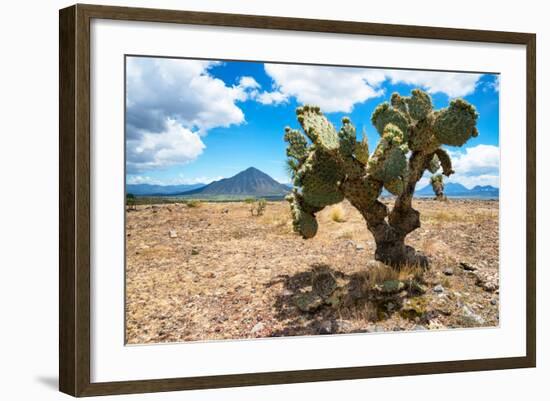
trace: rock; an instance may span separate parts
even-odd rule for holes
[[[408,289],[413,293],[419,294],[421,295],[426,293],[427,292],[427,288],[423,285],[414,280],[409,280],[407,283]]]
[[[361,244],[356,244],[356,250],[360,251],[365,249],[365,245]]]
[[[288,289],[284,289],[282,292],[282,296],[288,297],[289,296],[293,295],[293,291],[292,291]]]
[[[424,331],[428,329],[425,326],[421,325],[415,325],[412,329],[412,330],[419,331]]]
[[[437,293],[441,293],[444,292],[444,287],[440,284],[436,285],[433,289],[433,291]]]
[[[377,332],[385,332],[385,329],[381,326],[375,325],[374,330],[372,331]]]
[[[463,270],[468,271],[476,271],[477,269],[477,267],[470,264],[466,262],[460,262],[459,265]]]
[[[384,293],[389,294],[396,293],[400,292],[404,287],[405,289],[405,284],[402,282],[398,280],[387,280],[382,283],[381,291]]]
[[[250,333],[252,334],[256,334],[263,330],[265,328],[265,324],[263,322],[259,322],[251,329]]]
[[[172,238],[177,238],[178,236],[176,231],[174,230],[169,230],[169,237]]]
[[[333,325],[331,321],[324,321],[319,324],[319,328],[318,330],[319,334],[331,334],[333,329]]]
[[[312,312],[318,309],[323,303],[323,299],[318,295],[312,292],[302,293],[297,295],[294,299],[295,304],[301,311],[306,312]]]
[[[191,253],[191,255],[197,255],[199,254],[199,250],[196,248],[192,248]]]
[[[222,211],[223,214],[225,214],[229,213],[229,209],[228,208],[224,208]]]
[[[496,292],[499,288],[498,277],[498,273],[494,273],[483,271],[476,271],[475,274],[476,280],[476,284],[483,289],[488,292]]]
[[[312,275],[312,288],[315,293],[324,298],[328,297],[335,291],[337,287],[337,283],[336,279],[334,275],[330,270],[322,268],[318,268],[313,270]]]
[[[461,319],[465,325],[472,326],[480,326],[484,324],[485,320],[480,316],[475,313],[469,306],[465,305],[464,305],[462,309],[462,312]]]
[[[351,332],[353,326],[351,322],[344,320],[336,320],[333,325],[334,327],[335,325],[334,330],[335,332],[344,333]]]
[[[418,318],[423,318],[427,312],[427,303],[425,299],[418,297],[416,298],[408,299],[404,302],[400,313],[402,317],[407,319],[414,320]]]
[[[497,305],[498,301],[495,299],[491,299],[491,302],[490,300],[491,305]]]
[[[452,276],[454,273],[454,271],[452,267],[448,267],[443,270],[443,273],[448,276]]]

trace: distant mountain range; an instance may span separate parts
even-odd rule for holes
[[[471,189],[466,188],[466,187],[459,183],[447,182],[449,183],[445,183],[444,192],[445,195],[453,197],[478,197],[499,198],[499,189],[489,185],[483,186],[476,186]],[[430,184],[424,187],[415,191],[415,195],[420,196],[434,196],[434,193]]]
[[[263,172],[253,167],[251,167],[233,176],[216,181],[209,184],[171,185],[127,184],[127,192],[139,196],[177,196],[197,198],[239,198],[252,197],[281,198],[290,192],[291,187],[278,182]],[[449,182],[445,184],[444,194],[451,197],[494,198],[499,198],[499,189],[491,186],[476,186],[470,189],[458,183]],[[426,197],[435,196],[430,184],[415,191],[415,196]],[[383,196],[390,195],[385,190]]]
[[[127,193],[139,196],[160,196],[171,195],[203,187],[206,185],[201,183],[199,184],[192,184],[170,185],[163,185],[141,184],[127,184],[126,189]]]

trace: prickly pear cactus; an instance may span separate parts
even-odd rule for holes
[[[444,190],[444,185],[443,178],[442,174],[434,174],[430,179],[430,183],[434,192],[435,196],[435,199],[440,201],[444,201],[447,199],[443,192]]]
[[[372,112],[371,121],[381,138],[371,154],[365,132],[359,141],[356,135],[356,129],[349,118],[343,118],[341,127],[338,131],[316,106],[305,105],[296,109],[297,119],[302,128],[302,132],[286,127],[284,138],[287,143],[288,166],[293,178],[294,189],[288,197],[295,231],[305,238],[312,238],[317,232],[318,225],[315,215],[325,207],[347,199],[365,218],[368,229],[373,233],[377,246],[375,258],[390,265],[417,264],[427,266],[428,261],[426,257],[405,244],[405,236],[420,226],[419,213],[412,208],[412,198],[416,184],[426,170],[434,174],[441,169],[444,176],[449,176],[454,173],[450,156],[441,146],[461,146],[478,133],[476,126],[478,115],[474,107],[462,99],[452,100],[447,108],[435,111],[430,96],[420,89],[414,89],[409,97],[394,93],[389,102],[383,102]],[[378,200],[383,188],[397,197],[392,210]],[[443,192],[443,177],[439,174],[435,185]]]

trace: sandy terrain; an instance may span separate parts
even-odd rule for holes
[[[145,343],[381,331],[439,329],[498,325],[498,201],[451,200],[447,203],[428,200],[415,200],[415,206],[421,213],[422,227],[408,236],[408,243],[430,256],[431,268],[423,273],[409,268],[399,274],[373,260],[374,242],[361,216],[346,202],[319,212],[319,232],[315,238],[305,241],[292,232],[287,202],[269,202],[263,216],[252,216],[246,203],[202,203],[193,208],[182,204],[138,206],[136,211],[127,211],[126,332],[127,342],[133,344]],[[328,278],[328,291],[322,295],[317,285],[319,278]],[[344,222],[334,221],[334,208],[342,209]]]

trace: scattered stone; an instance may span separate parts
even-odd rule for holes
[[[424,331],[428,329],[425,326],[421,325],[416,325],[414,326],[413,326],[412,330],[419,331]]]
[[[318,330],[319,334],[331,334],[333,329],[333,327],[332,322],[327,320],[328,321],[324,321],[319,324],[319,328]]]
[[[405,284],[402,282],[398,280],[387,280],[382,283],[381,291],[387,294],[396,293],[400,292],[404,287],[405,289]]]
[[[493,305],[497,305],[498,301],[495,299],[491,299],[490,303]]]
[[[448,267],[443,270],[443,273],[448,276],[452,276],[454,273],[454,271],[452,267]]]
[[[470,264],[466,262],[460,262],[459,264],[462,269],[466,271],[476,271],[477,269],[477,267]]]
[[[282,296],[288,297],[289,296],[293,295],[293,291],[292,291],[288,289],[284,289],[282,292]]]
[[[191,253],[191,255],[197,255],[199,254],[199,250],[196,248],[192,248]]]
[[[344,320],[336,320],[333,326],[335,326],[334,329],[335,332],[344,333],[351,332],[353,326],[351,322]]]
[[[385,332],[385,330],[382,326],[376,325],[375,326],[373,331],[376,332]]]
[[[250,333],[252,334],[256,334],[263,330],[265,328],[265,324],[263,322],[259,322],[251,329]]]
[[[462,309],[462,313],[461,318],[464,324],[470,326],[480,326],[484,324],[485,320],[480,316],[475,313],[469,306],[465,305],[464,305]]]
[[[176,231],[174,230],[169,230],[169,237],[172,238],[177,238],[178,236]]]
[[[356,244],[356,250],[360,251],[365,249],[365,245],[363,244]]]
[[[229,209],[228,208],[224,208],[222,211],[223,214],[225,214],[229,213]]]
[[[444,292],[444,288],[441,284],[437,284],[439,285],[436,285],[433,289],[434,292],[438,293],[442,293]]]
[[[413,320],[418,319],[424,317],[427,311],[427,301],[422,298],[418,297],[416,298],[408,299],[404,302],[400,313],[402,317],[408,319]]]
[[[306,312],[312,312],[318,309],[323,303],[323,299],[318,295],[312,292],[305,293],[299,294],[295,297],[294,301],[296,305],[301,311]]]
[[[408,283],[408,289],[413,293],[419,294],[421,295],[426,293],[427,292],[427,288],[423,285],[414,280],[409,280]]]
[[[476,284],[483,289],[488,292],[494,292],[499,289],[498,278],[498,273],[489,272],[485,271],[475,271],[476,280]]]

